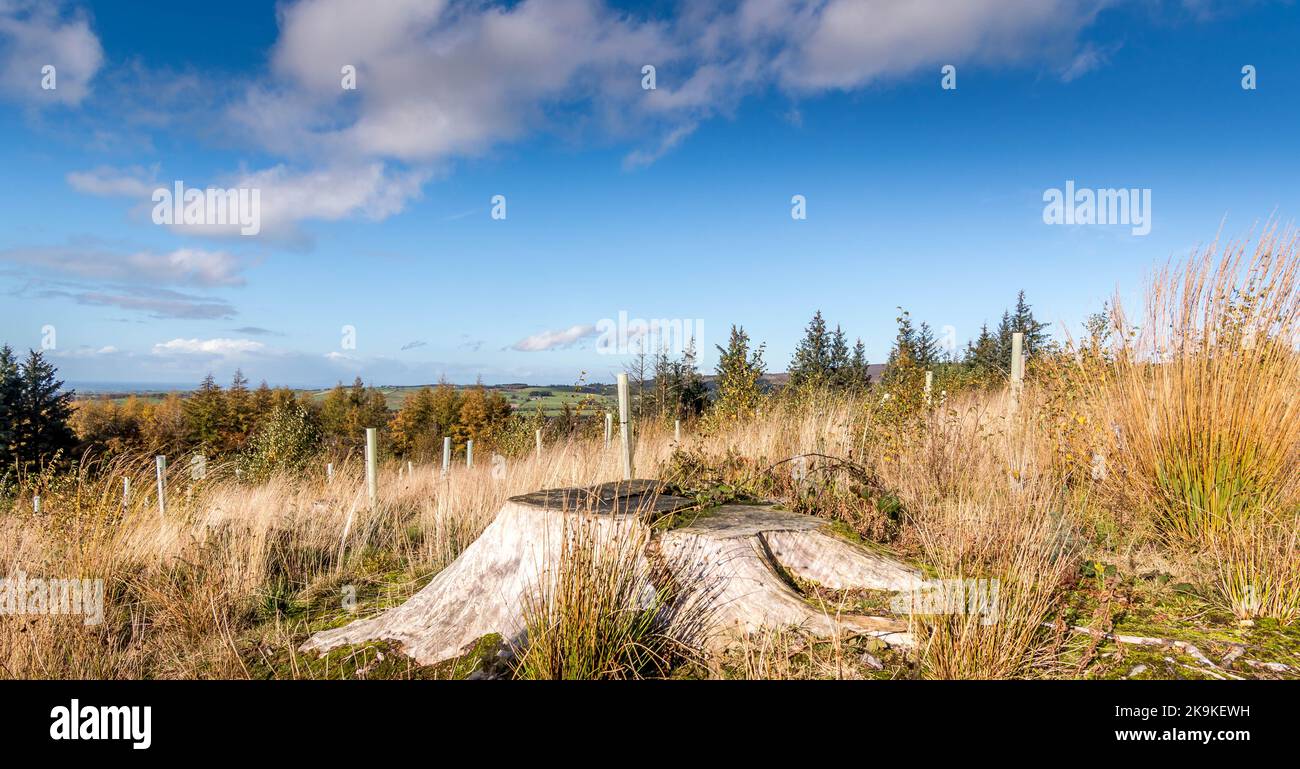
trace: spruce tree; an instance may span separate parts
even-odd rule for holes
[[[831,368],[832,340],[819,309],[807,327],[804,339],[798,344],[788,369],[790,385],[796,386],[822,384],[826,382]]]
[[[707,387],[698,372],[696,360],[695,341],[693,337],[688,342],[683,354],[678,370],[679,389],[677,396],[677,415],[684,418],[697,416],[702,413],[707,402],[708,394]]]
[[[1051,324],[1039,322],[1034,318],[1031,308],[1025,298],[1025,294],[1022,289],[1018,294],[1015,310],[1012,316],[1013,330],[1024,334],[1024,355],[1028,358],[1045,349],[1049,338],[1045,329]]]
[[[228,422],[225,398],[221,388],[215,381],[213,375],[209,372],[195,392],[185,399],[183,409],[188,430],[187,438],[189,442],[203,448],[219,449]]]
[[[19,364],[10,347],[6,344],[0,348],[0,474],[15,462],[15,427],[18,417],[18,406],[21,378]]]
[[[860,337],[854,346],[850,363],[850,382],[853,389],[865,388],[871,384],[867,360],[865,354],[865,347]]]
[[[939,347],[937,339],[928,323],[922,322],[917,333],[914,355],[917,364],[924,367],[932,366],[940,361]]]
[[[837,326],[831,338],[828,372],[830,381],[837,387],[848,387],[850,383],[850,354],[846,336],[841,327]]]
[[[74,392],[60,392],[64,383],[56,379],[56,369],[39,351],[31,350],[28,357],[19,368],[15,406],[11,406],[10,443],[11,459],[21,466],[42,463],[71,450],[76,444],[75,437],[68,423],[72,412],[71,404]],[[10,382],[5,389],[12,387]]]

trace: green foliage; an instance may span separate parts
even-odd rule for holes
[[[760,379],[764,375],[763,348],[761,344],[751,352],[749,335],[742,328],[733,324],[727,349],[718,345],[719,361],[716,369],[717,379],[717,392],[711,416],[716,420],[733,420],[753,413],[762,398]]]
[[[325,396],[321,409],[322,427],[327,441],[332,447],[360,449],[364,443],[364,430],[369,427],[382,428],[387,425],[389,416],[385,396],[375,387],[367,387],[358,376],[350,388],[344,388],[340,383]]]
[[[70,451],[77,442],[69,425],[73,392],[62,392],[63,383],[56,378],[56,369],[39,351],[31,350],[26,360],[19,364],[7,345],[0,349],[0,441],[0,460],[5,468],[16,467],[26,470],[55,460]]]
[[[278,473],[300,472],[318,451],[321,443],[321,432],[319,421],[311,409],[296,398],[276,405],[269,416],[261,425],[251,440],[248,449],[239,457],[239,466],[244,476],[251,481],[260,481]]]
[[[822,388],[855,390],[866,387],[869,382],[864,344],[859,339],[850,353],[846,333],[838,325],[832,333],[818,310],[807,327],[804,339],[798,344],[788,369],[789,377],[788,384],[793,390],[814,391]]]

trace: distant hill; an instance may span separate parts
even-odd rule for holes
[[[612,383],[598,383],[578,386],[570,384],[531,385],[526,383],[483,385],[487,390],[502,393],[516,410],[530,411],[540,408],[545,415],[552,416],[562,413],[565,405],[575,408],[581,403],[595,401],[598,409],[611,409],[615,407],[617,394],[616,385]],[[160,400],[172,391],[184,397],[194,390],[195,386],[173,385],[154,383],[97,383],[68,383],[67,389],[76,390],[78,397],[113,400],[123,400],[132,396],[151,401]],[[375,387],[385,395],[386,403],[390,411],[400,409],[409,395],[424,387],[437,387],[436,383],[427,384]],[[760,380],[766,390],[779,389],[789,381],[789,375],[785,372],[766,373]],[[307,393],[315,400],[322,400],[332,387],[322,388],[293,388],[296,392]],[[872,364],[868,368],[873,380],[878,380],[886,367],[882,364]],[[710,392],[716,391],[716,375],[701,375]],[[455,385],[460,390],[469,389],[475,385]],[[653,386],[653,379],[645,381],[647,387]]]

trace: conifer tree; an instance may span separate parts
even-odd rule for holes
[[[832,348],[833,342],[819,309],[807,327],[804,339],[797,346],[788,369],[790,386],[796,386],[825,384],[831,371]]]
[[[18,417],[18,396],[20,388],[20,373],[18,361],[11,348],[6,344],[0,348],[0,474],[12,464],[15,457],[14,453],[15,427]]]
[[[850,388],[855,389],[865,388],[871,384],[868,364],[865,353],[865,346],[859,337],[854,346],[850,362]]]
[[[221,388],[210,372],[204,379],[197,390],[183,401],[183,411],[187,426],[187,441],[200,447],[219,449],[227,421],[226,402]]]
[[[750,338],[741,326],[732,325],[728,345],[725,349],[718,345],[719,361],[716,368],[717,382],[717,398],[714,405],[714,414],[721,419],[734,419],[742,415],[750,415],[760,402],[762,395],[760,380],[764,373],[763,344],[750,351]]]
[[[9,460],[23,466],[44,462],[69,451],[76,445],[75,437],[69,425],[73,392],[62,392],[63,383],[56,378],[56,368],[38,351],[30,349],[28,358],[18,368],[16,384],[13,380],[11,352],[8,363],[0,362],[0,368],[11,368],[2,386],[5,392],[2,399],[10,402],[9,445]]]

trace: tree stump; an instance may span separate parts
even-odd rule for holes
[[[714,648],[741,634],[794,627],[821,637],[839,633],[874,636],[890,644],[912,645],[905,622],[890,618],[845,614],[832,616],[818,609],[797,590],[789,574],[832,589],[914,590],[922,587],[922,576],[916,568],[836,536],[825,520],[781,510],[772,505],[727,505],[695,512],[691,500],[659,493],[656,481],[637,480],[589,487],[547,490],[510,498],[479,538],[431,582],[402,605],[377,616],[313,635],[301,649],[323,651],[339,646],[384,639],[400,643],[405,653],[426,666],[462,655],[484,636],[499,633],[510,648],[525,644],[525,599],[558,569],[567,522],[579,515],[611,537],[634,534],[630,529],[672,515],[673,526],[654,529],[645,557],[657,557],[675,583],[685,586],[697,610],[693,616],[708,618],[704,642]]]

